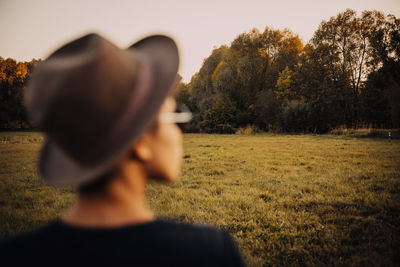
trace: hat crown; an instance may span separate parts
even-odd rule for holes
[[[126,107],[128,99],[139,93],[137,90],[146,88],[138,88],[137,84],[146,61],[140,54],[132,50],[128,51],[122,50],[97,34],[90,34],[76,40],[62,47],[50,55],[35,71],[30,82],[29,93],[27,100],[33,119],[62,149],[74,159],[87,164],[97,161],[96,155],[102,156],[102,151],[108,147],[107,139],[119,117]]]

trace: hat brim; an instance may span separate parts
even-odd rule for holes
[[[39,159],[39,172],[43,178],[46,184],[56,186],[78,186],[90,182],[101,175],[117,163],[130,150],[133,143],[138,137],[145,132],[154,120],[162,104],[167,96],[175,80],[179,64],[179,58],[178,49],[174,41],[170,37],[159,35],[153,35],[143,39],[130,46],[126,51],[132,50],[141,53],[150,63],[152,70],[152,82],[140,106],[139,110],[135,107],[128,107],[123,116],[122,128],[118,129],[118,135],[113,137],[115,141],[113,146],[101,160],[88,166],[80,163],[70,157],[49,137],[47,139],[41,151]],[[133,110],[136,110],[135,115]]]

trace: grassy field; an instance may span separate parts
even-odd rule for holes
[[[181,221],[212,225],[228,230],[237,241],[249,266],[398,266],[400,262],[400,140],[372,139],[366,138],[360,139],[329,135],[323,136],[301,135],[215,135],[187,134],[184,138],[184,161],[181,180],[173,184],[150,183],[147,189],[150,205],[159,215],[174,217]],[[36,157],[44,138],[38,133],[0,133],[0,237],[33,229],[58,216],[62,215],[72,202],[74,189],[54,189],[42,185],[35,171]]]

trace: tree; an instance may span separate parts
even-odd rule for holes
[[[202,67],[192,78],[191,82],[183,87],[178,97],[183,102],[191,104],[196,113],[197,124],[215,130],[217,125],[229,125],[234,128],[254,124],[263,129],[276,129],[279,125],[283,130],[310,131],[322,133],[339,126],[355,127],[371,123],[384,126],[400,124],[400,88],[399,62],[400,44],[400,21],[392,15],[387,16],[377,11],[365,11],[359,16],[350,8],[326,21],[322,21],[310,42],[304,47],[299,37],[288,29],[278,30],[266,27],[262,33],[256,29],[238,35],[229,46],[224,45],[213,50],[210,56],[204,60]],[[229,112],[223,113],[221,108],[227,108]],[[293,128],[287,123],[296,123]],[[215,115],[219,119],[211,119]]]
[[[201,131],[206,132],[229,133],[234,133],[235,125],[234,119],[236,112],[235,105],[228,99],[219,98],[211,107],[204,112],[203,119],[200,125]]]
[[[34,68],[41,61],[33,60],[30,62],[17,62],[13,59],[9,58],[5,60],[0,57],[0,100],[1,104],[0,109],[0,128],[5,129],[17,129],[30,127],[30,125],[26,110],[23,104],[23,96],[26,89],[26,83],[30,76]]]
[[[293,95],[293,87],[292,89],[293,81],[293,73],[287,66],[283,71],[279,73],[279,77],[277,81],[276,88],[276,92],[278,96],[286,100],[292,99]]]
[[[214,88],[211,77],[215,69],[221,61],[228,49],[228,46],[221,46],[221,47],[214,49],[209,57],[205,59],[201,68],[198,73],[193,76],[190,83],[191,85],[193,98],[199,111],[202,112],[211,106],[215,102],[216,98],[216,91]]]
[[[255,117],[254,124],[258,126],[261,130],[262,129],[268,130],[276,128],[278,124],[278,116],[281,112],[282,100],[278,99],[278,98],[272,90],[263,90],[257,95],[257,99],[254,105],[254,109]]]
[[[366,114],[364,119],[368,122],[372,123],[396,128],[400,127],[400,20],[391,14],[385,17],[382,13],[375,11],[364,11],[363,18],[369,26],[368,39],[374,57],[369,61],[370,71],[366,85],[366,91],[363,95],[363,103]],[[369,111],[373,106],[375,112]]]

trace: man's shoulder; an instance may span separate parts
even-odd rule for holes
[[[51,233],[54,226],[55,222],[51,222],[34,230],[11,235],[4,238],[0,239],[0,255],[3,259],[3,257],[14,257],[21,254],[28,255],[35,252],[35,248],[37,248],[39,244],[46,244],[46,239],[51,237]]]
[[[0,241],[0,256],[6,258],[24,262],[24,259],[18,259],[19,255],[24,255],[33,260],[43,261],[40,255],[45,251],[52,256],[68,254],[71,259],[84,251],[88,253],[95,251],[95,255],[99,255],[99,262],[102,256],[112,255],[111,251],[118,252],[118,258],[123,262],[129,262],[132,258],[132,251],[136,252],[135,260],[150,266],[159,266],[162,260],[173,263],[177,266],[241,266],[240,254],[234,241],[226,231],[207,225],[194,224],[178,222],[170,219],[160,219],[155,221],[139,225],[129,225],[122,227],[107,229],[86,229],[67,225],[60,221],[53,222],[35,231],[7,238]],[[157,258],[149,256],[156,252]],[[115,251],[115,247],[120,248]],[[91,251],[86,251],[89,247]]]
[[[183,222],[177,220],[173,218],[165,218],[163,217],[157,220],[160,226],[168,228],[179,231],[186,231],[190,232],[191,231],[209,233],[218,233],[223,231],[223,230],[207,224],[198,224]]]
[[[173,221],[164,221],[160,223],[160,229],[163,234],[159,234],[157,238],[162,244],[164,239],[170,248],[169,253],[174,254],[173,251],[177,251],[177,254],[185,255],[180,257],[183,259],[190,258],[197,259],[198,266],[215,266],[211,263],[218,263],[217,266],[243,266],[243,261],[237,246],[233,239],[227,231],[208,225],[195,224],[175,222]]]
[[[212,240],[214,242],[223,241],[223,239],[229,238],[229,234],[225,231],[216,227],[204,224],[195,224],[173,221],[175,220],[160,220],[159,223],[161,231],[165,234],[172,238],[176,238],[182,236],[186,239],[184,240],[197,239],[200,241],[208,242]]]

